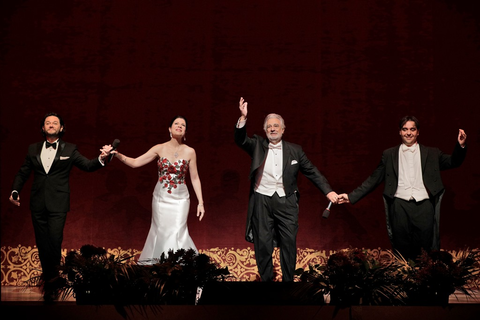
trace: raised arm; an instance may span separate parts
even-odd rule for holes
[[[196,195],[198,201],[197,212],[197,218],[198,216],[200,221],[201,221],[205,213],[204,203],[203,198],[200,178],[198,173],[197,164],[196,154],[194,149],[191,149],[191,154],[189,166],[190,176],[193,188]]]
[[[467,135],[466,134],[464,130],[463,129],[459,129],[458,138],[457,138],[459,143],[462,148],[465,146],[466,142]]]
[[[248,112],[248,103],[246,102],[245,101],[243,97],[241,97],[239,103],[239,107],[241,114],[240,121],[242,121],[246,120]]]
[[[117,157],[122,162],[128,166],[133,168],[137,168],[145,165],[156,159],[158,157],[160,153],[161,145],[156,145],[142,155],[136,158],[132,158],[118,152],[119,151],[114,151],[111,153],[115,153],[115,157]]]

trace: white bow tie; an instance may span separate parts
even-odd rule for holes
[[[417,146],[417,144],[413,145],[414,146],[409,147],[404,144],[402,144],[402,150],[403,152],[408,151],[412,152],[413,154],[416,150]]]
[[[275,145],[271,143],[269,143],[269,147],[270,149],[274,149],[281,150],[281,143],[275,144]]]

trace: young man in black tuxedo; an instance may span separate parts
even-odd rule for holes
[[[67,214],[70,209],[70,193],[69,180],[71,168],[75,166],[84,171],[92,172],[103,167],[105,159],[113,147],[109,145],[104,146],[99,157],[90,160],[80,154],[76,145],[62,141],[65,125],[61,117],[55,113],[47,113],[41,124],[41,129],[45,140],[29,146],[27,155],[23,164],[14,179],[12,190],[9,200],[15,205],[20,206],[20,192],[33,171],[34,177],[30,199],[30,207],[36,242],[43,271],[42,277],[44,282],[44,298],[47,302],[56,298],[56,293],[49,288],[49,281],[58,276],[58,269],[61,259],[61,249],[63,237],[63,231]]]

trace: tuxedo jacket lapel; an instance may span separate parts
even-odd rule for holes
[[[282,140],[283,161],[283,170],[282,174],[284,175],[288,165],[290,165],[289,162],[291,158],[290,155],[291,150],[290,149],[284,141]]]
[[[424,147],[420,145],[419,146],[421,158],[421,161],[422,173],[423,171],[424,173],[427,160],[428,152],[428,148]]]
[[[400,145],[394,149],[393,150],[392,159],[393,163],[392,163],[394,171],[395,176],[398,176],[399,157],[399,153]]]
[[[50,170],[51,171],[55,166],[55,165],[59,160],[63,150],[65,147],[65,142],[64,142],[61,140],[59,140],[59,142],[57,146],[57,151],[55,155],[54,162],[53,160],[52,166]]]
[[[252,165],[250,173],[250,178],[254,180],[254,173],[255,173],[257,169],[261,167],[265,161],[267,155],[268,149],[268,140],[262,138],[262,142],[257,144],[256,149],[256,151],[254,151]]]
[[[46,173],[42,162],[41,159],[41,155],[42,149],[44,145],[44,142],[39,142],[36,147],[36,154],[35,156],[41,170],[43,170],[44,173]]]

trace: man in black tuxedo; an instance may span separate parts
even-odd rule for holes
[[[327,180],[309,160],[300,146],[281,140],[285,129],[284,119],[278,114],[270,114],[265,118],[264,129],[268,140],[256,135],[251,138],[246,135],[247,104],[242,97],[239,104],[241,115],[235,130],[235,141],[237,145],[249,154],[252,159],[250,174],[251,183],[246,232],[246,240],[254,243],[255,254],[257,265],[262,281],[273,281],[273,273],[272,253],[275,246],[280,246],[280,260],[284,283],[293,281],[296,259],[296,237],[298,229],[299,195],[297,184],[297,178],[299,170],[319,189],[324,193],[331,202],[336,203],[338,196],[332,189]]]
[[[58,276],[58,269],[61,259],[61,249],[63,237],[63,231],[67,213],[70,208],[70,192],[69,183],[70,171],[74,165],[84,171],[91,172],[103,167],[105,158],[111,150],[111,145],[104,146],[99,157],[89,160],[80,154],[75,145],[62,140],[65,125],[61,117],[55,113],[47,113],[41,124],[41,130],[46,140],[30,145],[24,162],[14,179],[10,201],[20,207],[20,193],[25,183],[33,170],[34,179],[31,191],[30,207],[36,241],[43,272],[42,276],[44,283],[44,297],[46,301],[54,299],[56,294],[49,289],[49,281]]]
[[[399,134],[402,140],[402,144],[384,151],[380,163],[371,175],[360,186],[350,193],[340,195],[339,203],[350,203],[354,204],[371,192],[384,181],[385,185],[383,195],[386,210],[387,230],[394,250],[398,252],[406,259],[416,260],[422,249],[427,251],[440,249],[439,225],[440,213],[440,204],[445,190],[441,178],[440,171],[460,166],[466,155],[466,133],[460,128],[457,139],[458,141],[451,156],[443,153],[439,149],[420,145],[417,141],[420,127],[418,119],[412,116],[406,116],[399,121]]]

